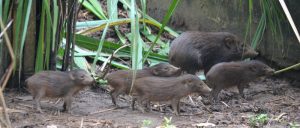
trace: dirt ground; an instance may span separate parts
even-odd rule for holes
[[[77,127],[86,127],[129,128],[142,127],[145,121],[151,122],[148,127],[156,127],[162,125],[165,117],[168,118],[172,117],[171,124],[179,128],[196,127],[197,124],[206,122],[214,124],[218,127],[251,127],[251,123],[250,118],[256,115],[262,114],[266,114],[269,119],[265,124],[255,124],[259,127],[289,127],[294,124],[300,124],[300,89],[290,86],[288,82],[284,80],[274,79],[263,79],[250,83],[250,87],[244,91],[247,97],[251,97],[246,100],[239,100],[237,90],[234,88],[223,91],[220,95],[222,103],[222,111],[210,113],[207,109],[210,109],[211,105],[205,105],[201,104],[201,97],[194,95],[192,97],[194,105],[188,97],[181,100],[181,116],[172,115],[172,109],[168,103],[161,103],[152,105],[151,111],[147,113],[142,113],[138,110],[132,111],[130,107],[130,97],[126,96],[122,96],[118,99],[118,103],[121,108],[116,109],[112,106],[111,99],[107,91],[103,91],[101,88],[95,89],[88,88],[76,95],[73,102],[71,114],[64,113],[60,112],[63,102],[56,99],[46,99],[42,101],[42,109],[45,113],[38,113],[33,107],[32,97],[28,93],[9,90],[5,91],[5,95],[7,106],[11,109],[9,114],[13,127],[23,128],[40,127],[46,128]],[[205,96],[202,101],[208,101]]]

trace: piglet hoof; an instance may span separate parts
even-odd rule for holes
[[[177,116],[179,116],[181,115],[177,112],[175,112],[173,113]]]
[[[146,107],[145,112],[151,112],[153,110],[151,108],[147,108]]]
[[[210,105],[211,103],[211,101],[206,99],[203,99],[202,102],[204,105]]]
[[[248,96],[247,96],[243,98],[247,101],[248,101],[251,100],[249,101],[253,100],[253,98]]]
[[[138,107],[139,111],[142,111],[140,112],[145,113],[146,112],[145,109],[144,109],[140,107]]]
[[[71,111],[67,109],[63,109],[60,111],[66,113],[71,114]]]
[[[37,110],[37,111],[42,114],[45,113],[40,109]]]
[[[219,105],[213,105],[210,107],[211,111],[220,112],[222,109],[223,108]]]
[[[248,100],[253,100],[251,98],[247,97],[243,96],[245,97],[240,97],[238,101],[240,103],[244,103],[250,101]]]
[[[122,108],[118,105],[112,105],[109,107],[117,109]]]
[[[135,107],[132,107],[132,111],[135,111],[136,110]]]

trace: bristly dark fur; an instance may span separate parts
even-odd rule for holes
[[[240,60],[243,58],[253,57],[257,55],[255,51],[248,46],[243,44],[235,35],[227,32],[184,32],[172,42],[169,55],[169,59],[170,63],[178,67],[182,68],[182,70],[186,71],[191,74],[195,74],[199,69],[204,69],[205,75],[213,65],[222,62],[226,62],[236,60]]]

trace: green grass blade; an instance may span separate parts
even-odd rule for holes
[[[107,25],[106,23],[105,29],[104,29],[99,43],[97,53],[95,58],[94,59],[92,67],[92,72],[95,72],[97,59],[99,56],[101,57],[100,55],[104,41],[107,31],[109,27],[109,25],[111,21],[111,19],[109,19]],[[110,17],[113,17],[117,10],[116,9],[112,9],[112,12],[110,12]],[[110,1],[108,2],[112,2],[114,1]]]
[[[92,27],[99,26],[103,24],[107,23],[107,20],[92,20],[94,21],[89,21],[77,22],[76,25],[76,29],[80,29]]]
[[[89,64],[85,58],[86,57],[80,57],[74,56],[74,62],[78,68],[79,67],[81,69],[83,69],[87,71],[90,71],[88,70],[89,68],[88,69],[89,65],[88,67]]]
[[[149,47],[142,39],[140,35],[138,35],[138,41],[144,50],[145,49],[147,48],[148,50]],[[133,39],[132,37],[134,35],[132,33],[128,33],[127,35],[126,33],[126,36],[130,42],[133,42],[132,38]]]
[[[39,34],[38,43],[36,57],[35,68],[35,72],[39,72],[39,71],[43,70],[44,61],[43,57],[44,59],[44,52],[43,54],[44,46],[44,34],[45,18],[45,12],[46,14],[44,7],[45,9],[44,4],[42,4],[42,8],[41,17]]]
[[[3,7],[2,8],[3,3],[2,5],[3,1],[1,0],[0,1],[1,5],[0,3],[0,16],[1,18],[3,14],[2,15],[3,11],[2,13]],[[3,19],[4,18],[2,18],[2,19]],[[1,52],[1,51],[0,50],[0,52]],[[0,59],[0,61],[1,61],[1,60]]]
[[[107,3],[108,8],[106,9],[108,9],[108,13],[111,21],[112,20],[118,19],[118,12],[117,14],[118,10],[117,12],[118,7],[117,6],[118,0],[108,0]],[[121,33],[119,30],[118,26],[115,26],[115,31],[119,38],[122,44],[125,44],[126,43],[126,39]]]
[[[75,37],[76,39],[76,45],[82,47],[91,51],[97,51],[98,46],[99,44],[99,40],[89,37],[78,34],[77,33]],[[104,41],[103,46],[102,52],[106,52],[106,53],[110,54],[117,49],[121,47],[122,47],[122,45],[107,41]],[[167,62],[168,61],[168,57],[164,55],[156,54],[158,53],[152,53],[152,51],[149,55],[148,59],[150,59],[154,60]],[[127,47],[122,49],[116,54],[119,56],[123,56],[130,57],[131,53],[130,54],[130,49],[131,48]],[[143,55],[145,52],[146,51],[143,51]]]
[[[266,25],[266,17],[265,13],[263,13],[260,20],[256,31],[254,35],[253,39],[251,43],[252,48],[256,48],[261,40],[262,40],[262,37],[264,33]]]
[[[48,0],[46,1],[44,0],[43,2],[45,9],[46,15],[45,13],[46,19],[46,30],[45,34],[46,32],[45,38],[46,40],[45,41],[46,45],[45,50],[45,55],[44,57],[45,61],[44,65],[44,69],[48,70],[49,68],[50,61],[50,57],[51,39],[52,35],[51,31],[53,27],[55,27],[54,25],[52,28],[52,19],[50,11],[50,7],[48,3]]]
[[[133,70],[132,74],[132,78],[131,87],[129,93],[130,95],[132,91],[132,89],[133,89],[136,76],[136,71],[138,68],[139,67],[138,62],[138,47],[139,49],[138,35],[136,34],[139,34],[139,25],[137,19],[138,15],[135,8],[135,0],[131,0],[130,9],[131,28],[131,34],[132,32],[131,41],[132,39],[131,46],[131,56],[132,70]]]
[[[51,26],[52,24],[52,19],[50,11],[50,6],[48,2],[50,1],[43,1],[42,5],[43,4],[45,4],[45,7],[47,19],[50,19],[46,21],[50,21]]]
[[[4,6],[2,16],[3,23],[6,24],[8,19],[9,12],[9,8],[10,6],[9,5],[11,1],[12,0],[4,0]]]
[[[57,31],[58,21],[58,12],[59,14],[58,10],[59,12],[57,2],[56,0],[53,0],[53,23],[52,30],[53,28],[52,33],[52,51],[54,51],[55,46],[56,48],[55,43],[56,45],[55,40]]]
[[[27,32],[28,25],[31,9],[32,1],[25,1],[25,5],[24,12],[25,13],[24,18],[25,18],[23,22],[24,22],[22,31],[20,45],[21,43],[20,50],[19,57],[20,55],[19,62],[19,80],[20,82],[21,76],[22,62],[23,56],[23,52],[25,43],[25,39]]]
[[[161,29],[159,31],[157,36],[155,40],[152,44],[148,51],[144,56],[144,58],[143,63],[144,63],[149,55],[150,51],[152,51],[153,48],[159,38],[162,33],[164,29],[164,28],[168,22],[171,17],[177,6],[180,1],[181,0],[173,0],[167,12],[167,13],[164,18],[162,24]]]
[[[92,12],[98,17],[101,19],[107,19],[107,17],[106,17],[100,4],[97,0],[79,0],[82,5]]]
[[[21,24],[23,23],[23,7],[24,1],[20,1],[19,5],[18,3],[16,18],[15,22],[16,28],[21,28]],[[14,42],[13,45],[14,50],[16,57],[17,60],[19,57],[19,47],[20,41],[19,43],[20,38],[19,40],[21,33],[21,29],[16,29],[15,33],[13,34],[16,35],[13,42]]]
[[[142,15],[143,19],[145,19],[146,13],[146,8],[147,10],[146,5],[146,0],[140,0],[141,5],[142,9]],[[143,31],[146,31],[146,24],[143,20]]]
[[[162,26],[163,25],[148,15],[146,13],[145,18],[149,20],[155,24],[158,24],[160,28]],[[170,28],[166,26],[166,27],[163,28],[173,36],[177,37],[179,34],[178,33],[174,31]],[[129,8],[131,8],[129,3],[128,0],[120,0],[121,3],[124,3],[122,4]],[[142,12],[140,10],[137,11]]]
[[[78,47],[75,47],[75,52],[76,50],[75,57],[85,57],[87,56],[91,57],[95,57],[97,53],[93,52],[85,51],[87,50],[82,50]],[[123,64],[119,63],[115,61],[113,61],[112,60],[111,65],[121,69],[129,69],[129,67]],[[104,62],[106,62],[108,58],[103,57],[101,56],[102,57],[98,57],[97,60]],[[109,56],[112,54],[104,54],[103,52],[103,56]],[[85,65],[83,66],[89,67],[89,64],[88,63]]]

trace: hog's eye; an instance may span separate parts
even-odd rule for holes
[[[82,79],[84,79],[84,75],[83,75],[79,77]]]

